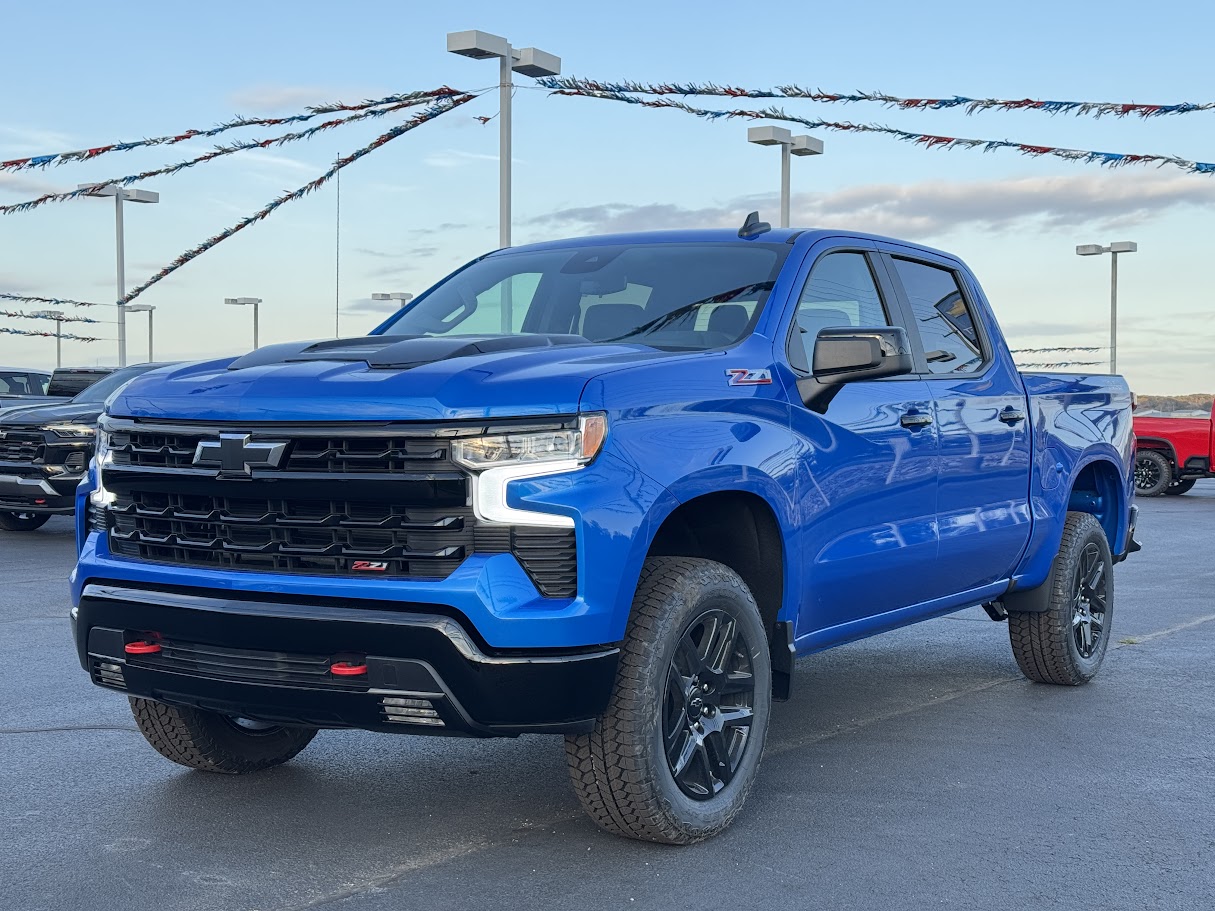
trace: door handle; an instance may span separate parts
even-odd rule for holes
[[[900,418],[900,423],[903,427],[912,428],[918,428],[932,423],[933,419],[930,414],[918,412],[906,412]]]
[[[1025,420],[1026,416],[1024,411],[1010,407],[1003,410],[998,417],[1000,421],[1009,425],[1015,424]]]

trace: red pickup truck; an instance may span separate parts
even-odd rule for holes
[[[1210,415],[1206,418],[1135,417],[1133,424],[1137,447],[1135,469],[1136,490],[1139,496],[1177,495],[1189,492],[1197,479],[1215,477],[1215,423]]]

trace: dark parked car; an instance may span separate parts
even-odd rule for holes
[[[0,408],[8,401],[31,396],[46,396],[50,377],[48,372],[17,367],[0,366]]]
[[[22,408],[35,405],[50,405],[66,403],[92,385],[113,372],[113,367],[92,367],[56,368],[53,374],[16,368],[0,368],[0,413],[6,413],[15,408]]]
[[[109,396],[135,377],[164,364],[141,364],[106,372],[101,380],[91,379],[86,387],[72,398],[61,403],[32,405],[5,410],[0,416],[0,530],[25,531],[40,528],[54,514],[73,514],[75,488],[85,473],[94,450],[97,421]],[[72,371],[77,382],[84,381],[83,371]],[[69,377],[62,380],[65,386],[73,380]]]

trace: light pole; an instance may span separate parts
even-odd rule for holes
[[[116,248],[117,270],[118,348],[119,366],[126,366],[126,339],[125,306],[123,299],[125,295],[125,265],[124,242],[123,201],[151,204],[160,202],[158,192],[135,189],[122,188],[114,184],[81,184],[77,187],[88,191],[84,195],[92,197],[114,197],[116,217]]]
[[[258,306],[262,301],[262,299],[253,297],[239,297],[235,298],[225,298],[224,303],[227,305],[233,305],[237,306],[250,305],[253,307],[253,347],[255,351],[259,348],[258,335]]]
[[[748,141],[760,145],[779,145],[781,149],[781,204],[780,227],[789,228],[790,216],[790,155],[807,156],[822,154],[824,146],[822,141],[809,135],[792,136],[788,129],[771,126],[759,126],[748,128]]]
[[[414,294],[405,292],[395,292],[391,293],[373,293],[371,296],[373,300],[380,301],[384,301],[393,300],[398,302],[398,309],[413,299]]]
[[[154,354],[153,317],[156,306],[145,304],[131,304],[126,306],[127,313],[138,312],[147,312],[148,316],[148,363],[154,362]]]
[[[532,47],[515,49],[505,38],[479,31],[448,32],[447,51],[475,59],[500,58],[500,195],[500,246],[504,248],[511,246],[511,123],[512,71],[534,77],[560,75],[560,58]]]
[[[1076,246],[1076,254],[1083,256],[1101,255],[1107,253],[1111,254],[1111,300],[1110,323],[1110,374],[1117,374],[1116,354],[1117,350],[1117,294],[1118,272],[1118,255],[1122,253],[1132,253],[1137,252],[1137,242],[1114,242],[1107,246],[1092,244],[1080,245]]]
[[[37,317],[56,320],[56,367],[58,368],[62,366],[61,354],[63,311],[51,310],[42,310],[38,311],[33,311],[31,315]]]

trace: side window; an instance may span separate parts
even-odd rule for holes
[[[792,366],[807,372],[812,361],[815,341],[820,329],[838,327],[886,326],[890,323],[866,256],[859,252],[828,253],[817,260],[800,296],[788,352]]]
[[[985,359],[973,316],[959,285],[956,275],[950,270],[910,260],[893,258],[894,265],[911,305],[931,373],[937,375],[969,372],[979,368]]]

